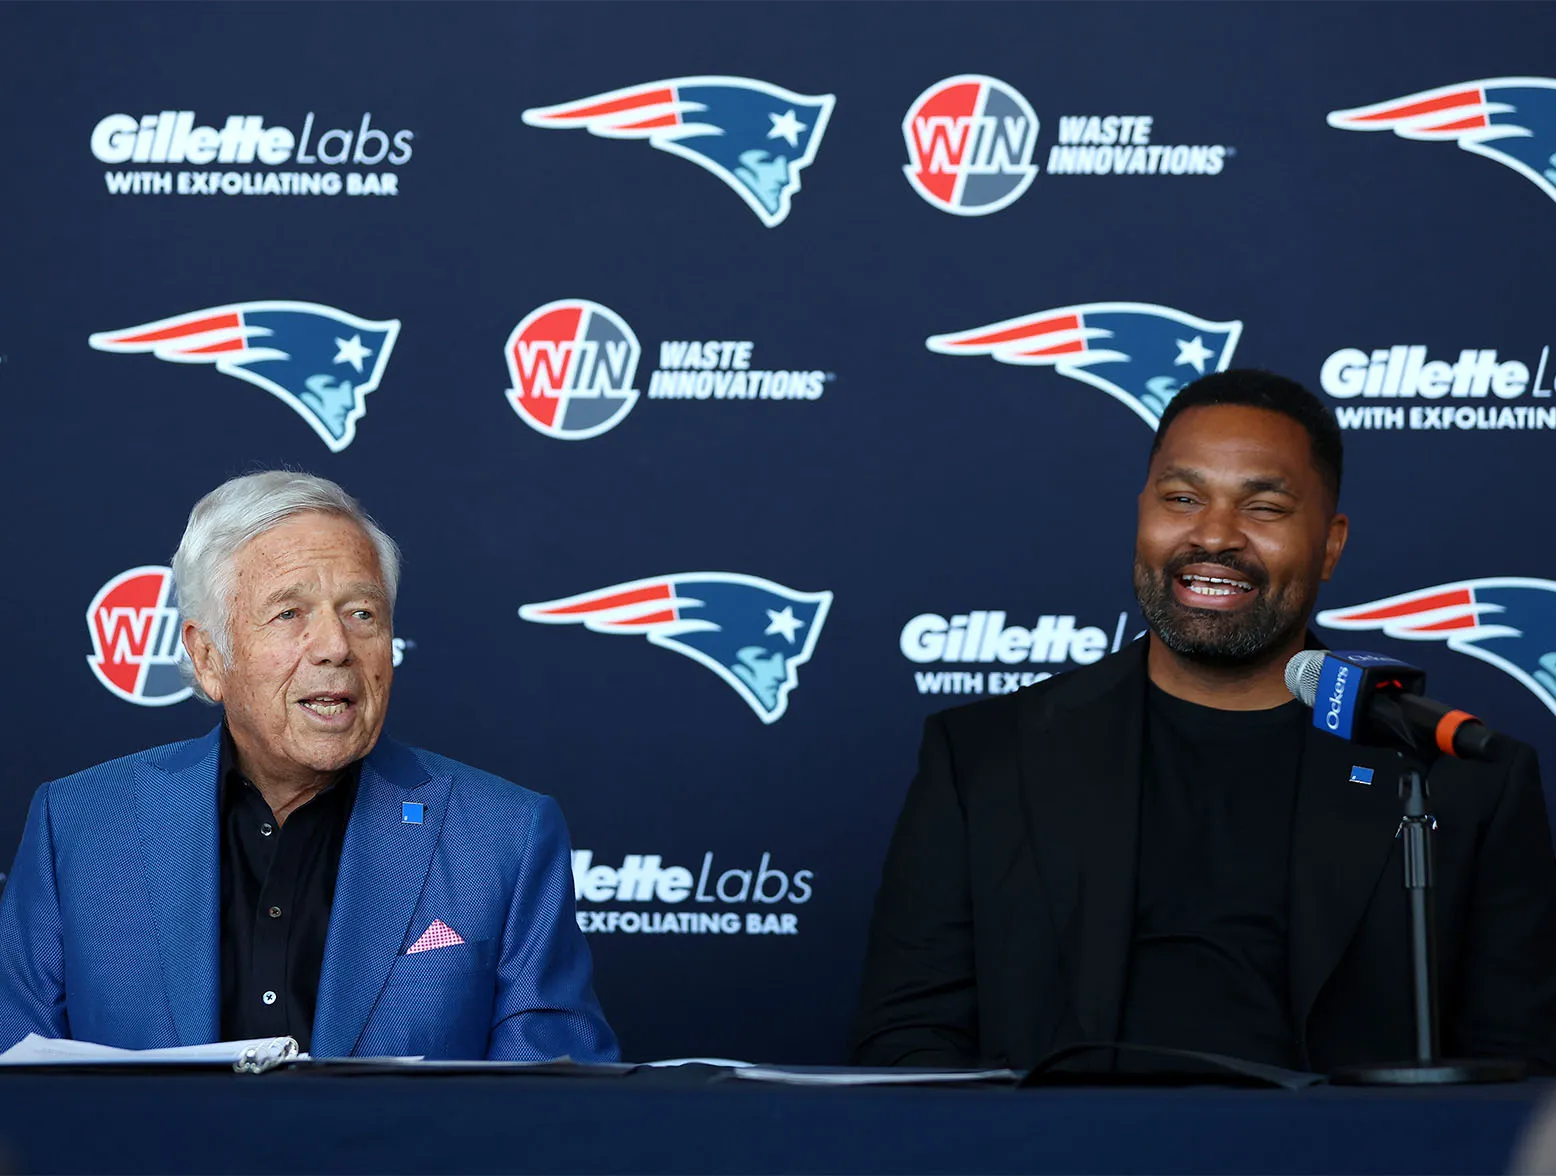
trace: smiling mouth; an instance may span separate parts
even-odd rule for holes
[[[299,700],[300,706],[322,717],[334,717],[345,713],[352,704],[352,698],[346,695],[334,694],[320,694]]]
[[[1222,597],[1242,595],[1254,591],[1254,584],[1242,579],[1210,576],[1188,573],[1178,575],[1178,580],[1190,593],[1210,597]]]

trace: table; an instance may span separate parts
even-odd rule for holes
[[[1450,1173],[1503,1171],[1520,1131],[1552,1083],[1403,1092],[1319,1087],[1299,1092],[1233,1089],[785,1088],[731,1080],[722,1072],[639,1073],[619,1078],[496,1076],[348,1076],[279,1072],[255,1076],[224,1074],[0,1073],[0,1172],[99,1172],[801,1172],[1372,1172]]]

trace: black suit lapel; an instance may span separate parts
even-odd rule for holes
[[[1020,720],[1020,766],[1022,799],[1040,874],[1049,896],[1077,1018],[1086,1040],[1113,1041],[1117,1033],[1134,912],[1145,679],[1144,640],[1095,669],[1057,686],[1022,712]]]
[[[1388,860],[1401,817],[1397,762],[1390,752],[1358,746],[1309,727],[1304,751],[1291,839],[1290,961],[1292,1014],[1299,1036],[1320,990],[1331,975],[1358,926]],[[1374,776],[1371,785],[1352,781],[1352,766],[1371,768]]]

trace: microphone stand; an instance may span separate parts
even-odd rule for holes
[[[1526,1077],[1526,1063],[1517,1059],[1440,1059],[1439,1042],[1432,836],[1437,824],[1428,809],[1429,793],[1424,766],[1412,756],[1396,751],[1401,764],[1400,794],[1404,812],[1397,836],[1402,841],[1404,881],[1410,907],[1410,937],[1415,1025],[1415,1060],[1397,1063],[1344,1067],[1331,1074],[1331,1081],[1338,1084],[1408,1086],[1518,1081]]]

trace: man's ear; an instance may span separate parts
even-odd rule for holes
[[[1346,515],[1337,513],[1329,521],[1321,579],[1325,582],[1329,580],[1339,560],[1348,539],[1348,519]]]
[[[182,639],[197,681],[207,696],[214,701],[220,702],[222,698],[222,674],[223,666],[219,652],[205,632],[192,621],[186,620],[183,625]]]

